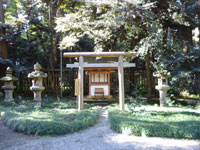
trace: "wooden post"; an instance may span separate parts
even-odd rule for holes
[[[4,27],[3,27],[4,25],[3,24],[5,23],[4,12],[3,6],[3,2],[4,1],[0,0],[0,23],[1,21],[2,25],[0,25],[0,35],[4,36],[5,34],[6,36],[6,31]],[[8,50],[6,42],[7,41],[3,39],[1,40],[0,41],[0,55],[3,59],[7,59],[8,57]],[[6,69],[3,71],[4,72]]]
[[[123,57],[121,56],[119,56],[118,61],[119,61],[118,72],[119,86],[119,98],[120,110],[124,110],[124,72],[123,68],[124,70],[123,65]]]
[[[110,86],[111,88],[110,79],[110,69],[109,72],[105,75],[107,75],[108,87],[108,96],[111,97],[110,94],[111,96],[110,91]]]
[[[79,111],[83,109],[83,85],[84,83],[83,78],[84,80],[83,73],[83,69],[84,71],[83,64],[84,60],[83,56],[80,56],[79,59],[79,65],[78,78],[80,82],[79,90],[78,103],[78,109]]]
[[[63,61],[62,56],[63,58],[62,50],[60,50],[60,98],[62,98],[63,94],[62,89],[63,91],[62,87],[63,89],[63,68],[62,63],[63,65]]]

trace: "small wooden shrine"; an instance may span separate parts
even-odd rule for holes
[[[84,70],[88,71],[89,75],[89,90],[88,97],[91,98],[109,98],[111,97],[110,92],[110,73],[112,69],[118,70],[119,88],[119,97],[120,109],[123,110],[124,108],[124,71],[123,71],[125,67],[135,67],[134,63],[123,62],[123,57],[135,57],[137,53],[123,52],[77,52],[73,53],[64,53],[64,57],[79,57],[79,63],[75,62],[74,64],[67,64],[67,68],[77,68],[79,69],[78,74],[78,80],[77,78],[76,83],[78,86],[78,90],[75,92],[78,97],[78,108],[79,110],[83,109],[83,93],[84,83],[83,79],[84,74],[83,72]]]
[[[87,67],[84,69],[88,71],[89,77],[89,93],[88,98],[109,98],[113,97],[110,95],[110,73],[113,68],[110,66],[109,68],[109,64],[111,64],[117,61],[117,59],[115,58],[108,58],[100,57],[102,58],[87,57],[89,58],[85,58],[86,63],[84,64],[89,67]]]
[[[109,98],[111,97],[110,92],[110,70],[105,70],[107,69],[102,70],[98,70],[94,69],[94,70],[89,71],[89,94],[88,98]]]

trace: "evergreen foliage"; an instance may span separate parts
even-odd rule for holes
[[[44,68],[53,69],[59,67],[59,50],[70,51],[134,51],[138,53],[139,59],[146,62],[146,68],[152,71],[168,70],[172,73],[171,84],[175,92],[179,93],[185,91],[191,93],[198,94],[200,87],[200,62],[199,35],[197,30],[194,32],[200,25],[200,5],[198,0],[168,0],[164,1],[156,0],[106,0],[102,1],[88,0],[53,0],[49,1],[45,0],[35,0],[31,1],[21,0],[12,1],[4,1],[5,16],[6,36],[1,36],[2,39],[6,39],[9,52],[9,58],[16,71],[21,72],[30,70],[34,63],[39,61]],[[0,64],[10,64],[0,60]],[[152,75],[149,71],[148,77]]]
[[[119,111],[114,109],[110,109],[109,112],[109,121],[111,128],[117,132],[132,135],[148,137],[163,137],[167,138],[188,139],[200,139],[200,133],[199,135],[200,129],[199,127],[200,123],[199,116],[200,114],[198,113],[187,111],[187,109],[183,110],[175,110],[177,109],[171,110],[172,109],[159,111],[157,110],[146,110],[144,109],[149,107],[147,106],[142,110],[135,110],[134,112],[130,112],[126,111],[122,112]]]
[[[4,102],[1,102],[0,110],[1,114],[2,121],[4,122],[6,126],[10,127],[12,130],[26,134],[33,135],[37,135],[41,136],[48,135],[60,135],[72,133],[86,128],[93,125],[97,122],[98,118],[98,113],[97,109],[91,107],[80,112],[78,112],[75,108],[76,105],[72,105],[72,104],[71,100],[67,102],[57,103],[52,103],[42,108],[34,108],[33,106],[29,105],[22,105],[12,104],[14,105],[9,104],[9,105]]]

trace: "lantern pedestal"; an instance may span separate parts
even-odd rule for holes
[[[156,74],[153,75],[156,77],[158,77],[158,84],[155,88],[159,91],[159,95],[160,99],[159,97],[160,102],[160,106],[162,107],[166,105],[166,101],[165,100],[167,96],[167,91],[172,88],[168,85],[168,79],[171,75],[169,71],[168,73],[167,70],[162,70],[164,71],[159,72]]]
[[[40,107],[41,107],[42,98],[41,95],[42,91],[46,88],[42,85],[43,78],[46,78],[47,76],[47,74],[39,70],[43,69],[42,68],[40,64],[38,63],[37,62],[34,66],[34,70],[36,71],[32,71],[34,72],[28,74],[28,78],[31,78],[32,80],[32,86],[30,88],[31,92],[32,90],[34,94],[34,98],[35,106]]]
[[[2,89],[3,89],[5,93],[5,97],[4,101],[7,102],[13,102],[14,100],[13,96],[13,92],[16,87],[17,86],[12,85],[14,84],[12,83],[18,79],[13,76],[12,75],[12,71],[10,67],[8,67],[6,71],[6,76],[2,77],[1,79],[0,77],[0,80],[4,82],[4,86],[3,84]]]

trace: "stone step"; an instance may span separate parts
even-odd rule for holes
[[[95,101],[84,101],[85,103],[92,104],[99,106],[105,106],[109,104],[109,102],[107,101],[97,101],[93,100]]]
[[[101,102],[97,103],[93,103],[94,105],[99,106],[105,106],[109,104],[110,103],[102,103],[104,102],[100,103]]]

